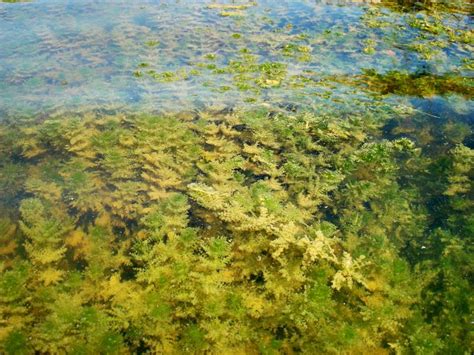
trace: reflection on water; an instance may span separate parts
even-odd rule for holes
[[[0,353],[12,354],[184,354],[467,354],[472,347],[472,315],[474,174],[472,18],[423,1],[410,9],[382,1],[263,1],[254,2],[176,1],[83,2],[41,1],[0,6]]]

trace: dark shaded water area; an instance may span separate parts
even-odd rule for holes
[[[125,2],[69,1],[0,2],[0,353],[15,354],[156,354],[469,354],[474,347],[472,338],[474,201],[473,182],[474,151],[473,56],[474,35],[468,3],[420,1],[262,1],[254,2],[176,1]]]

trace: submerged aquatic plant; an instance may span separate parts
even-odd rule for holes
[[[224,17],[235,17],[225,35],[230,47],[200,49],[201,64],[186,60],[186,67],[160,67],[158,48],[167,47],[151,37],[144,43],[147,56],[133,61],[136,66],[129,70],[142,85],[153,79],[163,86],[209,73],[225,81],[214,88],[221,92],[242,91],[248,104],[287,89],[310,98],[324,98],[323,104],[308,112],[286,101],[279,108],[242,111],[237,108],[170,115],[87,114],[0,122],[0,352],[9,354],[48,353],[118,354],[123,353],[214,353],[405,354],[467,353],[472,347],[471,316],[473,209],[473,177],[472,122],[438,118],[406,105],[396,106],[381,100],[364,101],[368,96],[348,102],[337,91],[351,89],[356,97],[361,89],[378,96],[391,95],[428,98],[438,95],[472,99],[472,79],[464,73],[471,68],[472,31],[435,12],[388,14],[378,6],[364,11],[360,31],[338,25],[318,32],[300,33],[297,25],[264,16],[257,19],[266,36],[237,32],[245,29],[244,14],[252,15],[254,3],[211,4],[208,11]],[[323,56],[337,68],[339,54],[368,61],[399,60],[402,56],[424,66],[408,71],[364,69],[354,75],[322,75],[316,64]],[[435,75],[429,68],[445,58],[459,60]],[[423,8],[435,9],[434,1],[423,1]],[[411,29],[406,37],[403,25]]]
[[[383,95],[390,94],[417,96],[428,98],[437,95],[455,94],[462,95],[469,99],[474,98],[474,79],[452,74],[436,75],[425,73],[412,73],[392,71],[383,74],[375,72],[374,70],[367,70],[358,80],[359,84],[368,86],[366,87],[375,93],[379,93]]]
[[[151,352],[290,353],[383,352],[430,353],[468,350],[469,279],[473,270],[468,247],[472,233],[472,150],[462,143],[471,136],[469,128],[445,141],[444,135],[431,137],[434,154],[417,146],[421,139],[410,128],[403,110],[378,109],[333,116],[326,111],[285,114],[268,111],[159,116],[114,116],[50,119],[25,128],[2,123],[1,133],[18,135],[15,143],[1,140],[2,166],[15,165],[15,169],[3,170],[2,186],[10,186],[8,201],[18,201],[0,221],[0,271],[0,348],[7,353],[47,352],[123,353],[146,350]],[[254,64],[263,80],[274,80],[284,73],[284,66]],[[5,174],[20,171],[28,171],[27,179],[15,179]],[[248,70],[234,62],[232,69],[243,74]],[[383,134],[390,122],[393,138]],[[434,209],[432,201],[450,201]],[[443,133],[455,132],[447,122]],[[35,149],[24,149],[26,140]]]

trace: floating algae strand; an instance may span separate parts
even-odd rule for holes
[[[423,1],[410,8],[408,2],[342,6],[297,0],[284,2],[148,2],[144,4],[53,3],[0,4],[0,146],[0,354],[127,354],[131,353],[194,354],[467,354],[472,350],[473,194],[474,141],[473,136],[472,30],[463,8]],[[222,16],[222,12],[239,12],[239,16]]]

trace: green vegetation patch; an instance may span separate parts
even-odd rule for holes
[[[453,74],[438,75],[419,73],[412,74],[407,72],[391,71],[384,74],[378,73],[372,70],[367,70],[359,79],[361,84],[366,85],[369,90],[385,95],[386,94],[408,95],[428,98],[437,95],[458,94],[470,99],[474,99],[474,78],[464,77]]]
[[[8,198],[0,200],[0,353],[88,353],[111,354],[147,351],[159,353],[334,353],[387,353],[395,349],[402,353],[431,353],[462,352],[470,349],[470,292],[472,288],[473,178],[474,152],[466,143],[472,135],[471,127],[465,124],[460,135],[453,122],[412,121],[404,112],[381,108],[360,113],[297,112],[290,114],[262,111],[165,116],[137,115],[58,117],[35,123],[3,122],[0,126],[0,191],[8,191]],[[255,64],[260,80],[276,80],[285,67]],[[245,70],[235,63],[234,71]]]

